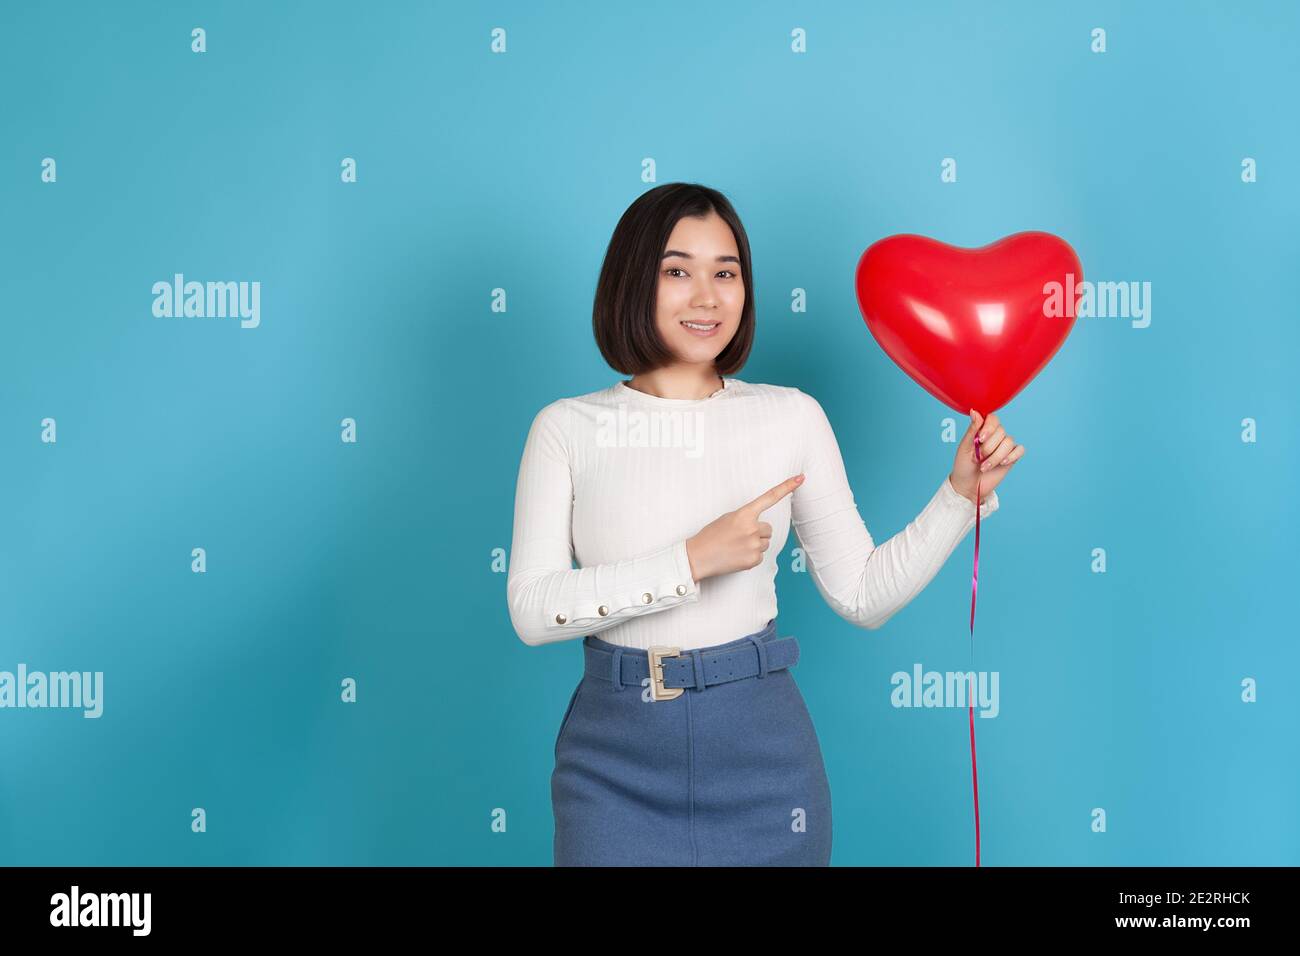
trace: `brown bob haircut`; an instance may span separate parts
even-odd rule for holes
[[[730,375],[744,366],[753,342],[755,320],[750,251],[746,232],[729,200],[718,190],[694,183],[667,183],[646,191],[627,208],[614,229],[598,279],[593,308],[593,331],[597,346],[608,364],[618,372],[636,375],[671,364],[675,357],[658,333],[655,322],[659,274],[666,245],[678,220],[687,215],[702,218],[714,211],[728,224],[736,241],[745,300],[737,331],[714,363],[719,375]]]

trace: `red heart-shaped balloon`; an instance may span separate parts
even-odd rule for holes
[[[1010,235],[985,246],[972,249],[953,246],[921,235],[894,235],[875,242],[861,256],[855,274],[858,303],[871,334],[893,361],[936,398],[966,416],[972,408],[986,415],[1004,406],[1047,364],[1066,339],[1074,323],[1076,294],[1083,282],[1082,267],[1073,249],[1063,239],[1045,232],[1029,231]]]

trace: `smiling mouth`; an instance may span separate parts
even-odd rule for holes
[[[705,322],[699,323],[686,321],[682,320],[680,324],[697,334],[705,335],[713,333],[720,325],[720,322]]]

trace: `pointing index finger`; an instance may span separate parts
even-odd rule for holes
[[[783,498],[795,490],[803,481],[805,475],[801,474],[787,479],[760,495],[744,507],[750,510],[756,515],[778,503]]]

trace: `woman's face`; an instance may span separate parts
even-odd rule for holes
[[[665,247],[658,279],[656,323],[660,336],[682,363],[711,365],[737,332],[745,300],[745,290],[736,241],[729,226],[713,211],[706,218],[684,217],[677,222]]]

